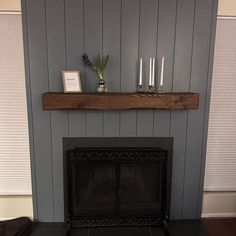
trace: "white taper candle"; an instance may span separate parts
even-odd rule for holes
[[[163,56],[162,58],[161,71],[160,84],[160,86],[163,86],[163,81],[164,77],[163,79],[164,73],[164,66],[165,60]]]
[[[149,86],[152,86],[152,58],[150,58],[149,65]]]
[[[155,58],[152,58],[152,85],[154,88],[155,84]]]
[[[139,86],[142,86],[142,58],[140,58],[139,69]]]

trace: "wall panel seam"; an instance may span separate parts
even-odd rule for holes
[[[157,55],[158,47],[158,43],[159,27],[159,6],[160,0],[157,0],[157,7],[156,11],[157,9],[156,24],[156,41],[155,50],[156,60],[157,66],[155,70],[156,70],[156,73],[155,73],[157,77],[156,84],[156,89],[158,89],[158,56],[157,58],[158,54]],[[153,127],[152,134],[153,138],[155,134],[154,130],[155,132],[155,117],[159,116],[157,111],[152,111],[153,121]]]
[[[175,22],[175,26],[174,41],[173,56],[172,61],[173,59],[172,64],[173,62],[172,75],[172,85],[171,90],[173,93],[173,82],[174,76],[175,66],[175,62],[174,64],[176,57],[176,42],[177,30],[177,26],[178,10],[178,6],[179,0],[176,0],[176,7]]]
[[[103,0],[101,0],[101,22],[102,20],[101,26],[102,36],[101,34],[102,38],[102,56],[104,56],[104,34],[103,36],[104,32],[104,9],[103,2],[104,4]],[[104,135],[104,111],[102,111],[102,120],[101,125],[102,127],[101,126],[102,132],[102,138]]]
[[[183,191],[182,196],[183,194],[182,201],[182,216],[184,216],[184,209],[185,189],[185,185],[186,171],[187,153],[188,141],[187,136],[188,138],[189,120],[189,111],[187,111],[187,118],[185,138],[185,150],[184,167],[183,184]],[[192,75],[192,71],[193,63],[192,65],[193,59],[193,51],[194,45],[195,31],[196,13],[196,4],[197,0],[194,0],[194,11],[193,20],[192,37],[191,54],[190,69],[189,82],[189,86],[188,90],[190,91],[191,85]]]
[[[55,189],[54,182],[54,170],[53,165],[54,167],[53,154],[53,145],[52,128],[52,113],[53,112],[49,111],[50,121],[49,119],[50,133],[50,137],[51,143],[50,147],[51,151],[51,159],[52,177],[52,192],[53,204],[52,202],[53,208],[53,221],[55,221],[55,206],[54,199],[55,201],[54,187]],[[47,17],[47,13],[46,0],[44,0],[45,20],[45,25],[46,47],[46,52],[47,50],[46,57],[47,70],[48,78],[48,90],[50,90],[49,73],[49,66],[48,49],[48,34]]]
[[[84,50],[83,50],[85,54],[85,0],[83,0],[83,44]],[[83,63],[84,75],[84,80],[86,80],[86,74],[85,66]],[[85,87],[85,92],[86,90],[86,81],[85,81],[84,85]]]
[[[172,63],[173,64],[172,71],[172,79],[171,88],[171,92],[173,92],[173,80],[174,76],[175,62],[174,64],[175,60],[175,55],[176,49],[175,51],[176,46],[176,42],[177,28],[177,24],[178,8],[178,1],[180,0],[176,0],[176,4],[175,8],[176,6],[175,13],[175,25],[174,40],[173,54]],[[172,124],[172,111],[170,111],[169,129],[169,136],[171,136]]]
[[[84,50],[83,50],[85,54],[85,48],[86,44],[85,39],[85,0],[83,0],[83,44]],[[83,65],[84,78],[85,82],[84,80],[85,91],[87,90],[86,81],[86,76],[87,78],[85,65]],[[85,136],[87,136],[87,111],[84,111],[85,121]]]
[[[176,45],[177,31],[177,27],[178,11],[178,1],[180,0],[176,0],[175,18],[175,26],[174,39],[173,56],[172,61],[173,65],[172,70],[172,79],[171,90],[173,93],[173,84],[174,78],[175,64],[176,50]],[[172,194],[172,209],[174,209],[174,213],[172,213],[174,218],[175,218],[176,214],[176,204],[175,202],[176,198],[175,194]],[[169,133],[171,137],[172,131],[172,111],[170,111],[170,118]],[[174,183],[175,182],[172,182],[172,188]],[[173,172],[172,174],[174,174]],[[173,157],[174,159],[174,156]]]
[[[122,83],[122,77],[121,79],[122,75],[121,73],[122,69],[122,42],[123,28],[122,26],[123,22],[123,18],[122,20],[123,14],[123,0],[119,1],[121,2],[120,9],[121,9],[120,12],[120,91],[121,93]],[[121,136],[121,111],[119,111],[119,136]]]
[[[141,24],[140,26],[141,19],[141,0],[139,0],[139,15],[138,26],[139,24],[138,29],[138,61],[137,59],[138,63],[138,67],[139,69],[139,65],[140,51],[141,44],[140,41],[140,36],[141,38],[140,33]],[[135,114],[136,112],[136,129],[135,133],[136,131],[136,137],[138,134],[138,113],[139,113],[136,109]],[[138,88],[138,85],[137,86]]]
[[[156,24],[157,22],[156,29],[156,43],[155,47],[156,53],[156,59],[158,55],[158,53],[157,55],[158,45],[158,40],[159,36],[158,38],[159,32],[158,34],[159,30],[159,0],[157,0],[157,11]]]
[[[177,26],[178,10],[178,1],[180,0],[176,0],[175,23],[174,41],[173,53],[172,64],[173,62],[172,73],[172,81],[171,90],[173,93],[173,83],[174,77],[175,65],[174,61],[175,63],[176,45],[177,30]],[[176,214],[176,210],[175,195],[176,194],[172,194],[172,209],[174,209],[173,217],[175,218]],[[172,131],[172,110],[170,113],[170,124],[169,133],[171,137]],[[174,183],[175,182],[172,182],[172,188]],[[174,174],[173,172],[172,174]],[[171,192],[173,193],[173,191]],[[174,159],[174,156],[173,157]]]
[[[65,59],[65,67],[67,68],[65,68],[67,71],[68,67],[68,62],[67,47],[67,34],[66,19],[66,0],[63,1],[64,11],[64,30],[65,34],[64,38],[65,44],[64,48],[65,50],[64,49]],[[67,135],[70,136],[70,111],[66,111],[67,113],[67,127],[68,125],[67,130],[68,130]]]
[[[195,30],[196,14],[196,4],[197,0],[195,0],[194,5],[194,13],[193,20],[194,18],[193,23],[192,37],[192,41],[191,56],[190,68],[190,72],[189,87],[189,92],[191,88],[192,75],[193,63],[192,64],[193,60],[193,50],[194,46]]]

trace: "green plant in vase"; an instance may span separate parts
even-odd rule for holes
[[[105,71],[108,63],[109,57],[109,55],[102,57],[99,53],[95,59],[94,58],[93,64],[90,60],[87,54],[85,52],[82,56],[83,62],[85,66],[89,67],[95,71],[99,78],[99,85],[97,89],[97,92],[107,92],[107,88],[105,84],[104,77]]]

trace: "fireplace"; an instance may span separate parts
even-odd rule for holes
[[[172,154],[173,138],[69,138],[64,138],[63,142],[64,150],[64,184],[65,206],[65,218],[69,226],[77,227],[106,226],[134,226],[161,225],[167,220],[170,214],[170,206],[172,159]]]

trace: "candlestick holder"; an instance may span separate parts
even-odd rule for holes
[[[155,88],[153,85],[149,85],[149,93],[153,93]]]
[[[164,91],[164,86],[162,85],[160,85],[158,89],[159,94],[160,93],[163,93]]]
[[[143,86],[144,85],[138,85],[138,89],[137,92],[140,93],[144,93]]]

